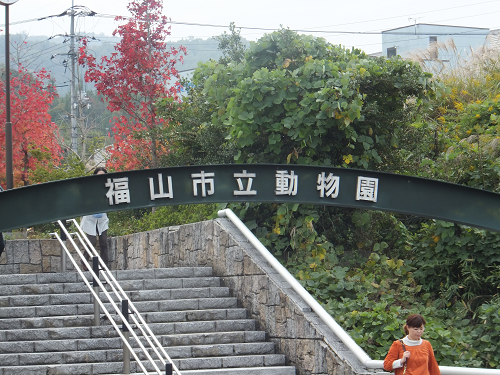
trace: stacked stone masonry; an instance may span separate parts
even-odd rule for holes
[[[249,317],[257,321],[260,329],[267,332],[269,341],[276,343],[278,352],[286,355],[288,365],[295,366],[299,375],[341,375],[370,374],[350,351],[319,318],[296,292],[287,284],[229,220],[225,219],[216,220],[160,229],[121,237],[109,238],[109,259],[111,263],[111,269],[137,269],[167,267],[212,267],[215,275],[221,277],[223,285],[228,286],[241,305],[249,311]],[[0,257],[0,274],[23,274],[43,272],[59,272],[61,248],[57,240],[7,240],[6,253]],[[68,259],[67,270],[74,268]]]

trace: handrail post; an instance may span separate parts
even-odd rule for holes
[[[123,373],[126,374],[130,374],[130,354],[127,345],[123,345]],[[124,321],[129,321],[129,311],[128,300],[124,299],[121,304],[122,310],[122,314],[124,318]],[[127,341],[128,343],[129,341],[130,333],[124,322],[122,322],[122,330],[123,334]]]
[[[166,371],[166,375],[173,375],[173,367],[172,363],[166,363],[165,365]]]
[[[61,272],[67,272],[67,256],[63,246],[61,246],[61,254],[60,258],[61,262]],[[62,228],[60,228],[60,237],[62,241],[66,241],[67,238],[66,235],[65,231],[62,230]],[[66,227],[67,223],[67,221],[66,220],[62,220],[63,225]]]
[[[94,326],[99,326],[100,324],[100,309],[99,304],[96,298],[94,298]],[[99,262],[98,257],[94,256],[93,258],[92,256],[92,264],[93,270],[97,277],[98,279],[99,277]],[[99,295],[99,286],[97,281],[93,276],[93,288],[96,294]]]
[[[101,312],[103,312],[122,340],[124,357],[124,370],[126,374],[130,374],[130,357],[132,356],[143,373],[149,374],[137,352],[130,344],[130,336],[133,336],[145,357],[153,367],[156,374],[161,375],[166,367],[160,368],[167,363],[171,363],[172,369],[171,373],[181,374],[149,327],[110,271],[76,221],[72,218],[71,222],[75,225],[77,232],[70,234],[60,220],[58,221],[61,228],[65,233],[69,241],[85,266],[81,269],[57,233],[53,233],[64,249],[69,259],[98,303]],[[100,297],[101,294],[105,295],[113,308],[122,321],[121,329],[110,314]],[[135,332],[136,327],[158,357],[160,363],[156,362]],[[111,290],[121,303],[121,308],[115,300],[104,284],[108,284]],[[88,268],[92,276],[93,286],[90,279],[84,273],[83,268]],[[83,253],[73,239],[73,234],[83,247]],[[87,252],[93,256],[91,267],[86,256]],[[129,316],[133,321],[134,327],[129,322]],[[99,289],[94,289],[96,283]],[[101,270],[103,279],[101,282]]]
[[[110,272],[106,265],[98,255],[95,249],[83,232],[76,221],[72,219],[78,231],[70,234],[60,220],[58,222],[61,228],[65,233],[68,240],[84,263],[85,267],[80,268],[65,244],[61,239],[57,232],[51,233],[59,242],[64,249],[70,261],[99,305],[100,309],[105,315],[118,334],[128,351],[125,356],[128,366],[125,364],[127,374],[130,374],[130,355],[134,358],[138,367],[144,374],[148,374],[147,370],[138,354],[130,344],[130,335],[132,335],[138,344],[144,355],[152,366],[156,374],[162,374],[162,371],[143,344],[128,321],[130,314],[138,313],[139,322],[133,314],[132,318],[137,327],[158,357],[160,361],[163,365],[171,360],[159,342],[131,302],[115,278]],[[100,297],[101,293],[105,295],[113,308],[122,321],[122,328],[120,328],[114,318],[110,314]],[[123,308],[119,307],[110,294],[104,284],[108,284],[120,301],[125,300]],[[93,259],[91,267],[85,257],[86,251],[97,257],[99,269]],[[83,246],[83,253],[73,239],[72,234],[74,234]],[[87,266],[92,276],[93,285],[92,286],[90,280],[84,272],[83,268],[87,269]],[[100,293],[96,293],[94,286],[96,283],[100,289]],[[182,375],[181,374],[173,363],[173,368],[178,375]],[[103,271],[102,275],[105,281],[101,282],[100,271]],[[164,354],[165,360],[158,350],[158,349]],[[126,314],[121,314],[123,310]]]

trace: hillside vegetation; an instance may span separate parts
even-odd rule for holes
[[[499,193],[500,158],[498,117],[500,113],[500,58],[498,54],[485,53],[463,61],[455,70],[444,70],[435,75],[427,72],[416,62],[395,58],[371,58],[360,50],[331,45],[323,39],[300,34],[284,29],[265,35],[247,48],[233,24],[229,32],[216,38],[222,55],[199,64],[192,77],[182,81],[185,92],[182,100],[162,99],[154,106],[164,125],[155,129],[155,141],[165,151],[158,159],[158,166],[237,163],[267,163],[321,165],[381,171],[425,177],[492,191]],[[440,365],[500,368],[500,234],[456,224],[382,212],[333,207],[286,204],[228,204],[270,250],[374,359],[383,359],[392,341],[402,337],[402,323],[409,313],[421,313],[427,321],[425,337],[431,341]],[[215,206],[182,207],[112,213],[110,235],[117,235],[210,218],[217,211]],[[137,132],[130,137],[146,143],[148,134]]]
[[[203,63],[194,74],[188,99],[179,105],[166,101],[161,104],[170,124],[166,137],[172,150],[164,165],[200,163],[265,162],[352,167],[420,176],[498,192],[500,167],[498,157],[500,80],[499,55],[486,55],[478,59],[462,61],[464,71],[472,61],[474,74],[458,74],[456,70],[434,76],[422,70],[418,63],[401,59],[370,58],[359,50],[330,45],[323,40],[282,29],[260,39],[237,58]],[[428,321],[426,337],[432,341],[440,365],[500,368],[500,269],[499,234],[455,224],[381,212],[318,206],[282,204],[242,204],[230,206],[269,248],[369,354],[372,358],[383,359],[392,341],[402,336],[401,324],[409,313],[422,313]],[[239,36],[233,29],[231,38]]]

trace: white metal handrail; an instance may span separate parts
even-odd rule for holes
[[[164,366],[166,362],[163,359],[159,353],[157,349],[153,344],[148,336],[144,330],[143,326],[146,326],[149,330],[149,328],[145,322],[141,321],[141,323],[138,322],[135,316],[137,312],[131,301],[128,298],[121,288],[118,283],[116,284],[120,289],[123,293],[123,296],[120,295],[115,287],[106,274],[107,273],[103,273],[104,278],[106,283],[110,286],[114,294],[119,298],[128,300],[129,309],[134,309],[132,314],[130,316],[134,322],[136,326],[141,332],[143,336],[161,361]],[[76,235],[79,239],[82,244],[84,242],[81,235],[78,233],[69,233]],[[121,316],[121,319],[126,321],[126,319]],[[88,239],[85,235],[84,237],[88,242]],[[141,320],[143,316],[138,315]],[[156,338],[152,333],[148,333]],[[146,350],[141,345],[141,349]],[[155,370],[159,371],[156,367],[155,365]],[[116,282],[115,278],[111,279]],[[98,259],[102,260],[100,257]],[[106,291],[103,292],[107,293]]]
[[[139,338],[133,330],[130,324],[105,288],[103,284],[77,246],[72,237],[73,234],[78,238],[84,249],[91,257],[97,257],[105,281],[111,288],[114,295],[120,300],[127,300],[131,312],[130,316],[137,328],[141,331],[142,335],[163,365],[170,364],[177,375],[181,375],[181,373],[168,355],[165,350],[124,291],[119,284],[93,246],[74,218],[72,221],[79,232],[73,233],[69,233],[61,221],[58,222],[67,239],[71,242],[76,252],[95,280],[120,318],[123,324],[134,338],[157,374],[161,375],[162,373]],[[128,341],[114,321],[101,300],[98,293],[96,293],[90,283],[84,276],[82,271],[57,233],[54,233],[65,252],[69,257],[75,268],[77,270],[101,308],[105,313],[108,319],[117,331],[125,345],[141,368],[145,375],[149,373],[147,371]]]
[[[92,294],[94,298],[98,302],[100,306],[115,329],[124,343],[130,351],[134,357],[134,358],[139,364],[144,374],[147,374],[147,371],[139,359],[123,334],[117,325],[114,321],[111,315],[106,308],[103,302],[101,301],[99,296],[94,290],[90,283],[84,275],[82,270],[78,266],[76,262],[71,255],[71,254],[64,244],[60,237],[57,233],[51,233],[57,238],[61,245],[68,255],[70,260],[73,264],[75,268],[80,275]],[[85,261],[85,265],[90,269],[89,263]],[[92,272],[94,278],[96,274]]]
[[[131,318],[139,329],[140,329],[144,337],[164,366],[167,361],[173,365],[174,369],[178,375],[181,375],[180,371],[176,368],[171,359],[166,352],[139,312],[135,307],[131,300],[129,300],[129,308],[132,312]],[[128,297],[115,278],[109,271],[106,264],[101,260],[103,259],[99,257],[100,262],[106,272],[103,275],[106,282],[110,286],[117,297],[121,299],[128,299]],[[86,235],[83,236],[90,248],[96,255],[97,252],[90,242]],[[81,242],[83,244],[82,236],[78,233],[75,233]],[[158,351],[158,347],[166,359],[166,361],[163,359]],[[74,219],[73,220],[78,230],[81,231],[81,229]],[[154,342],[154,345],[151,341],[151,338]]]
[[[265,247],[257,238],[233,212],[230,208],[218,211],[218,217],[227,217],[240,231],[271,265],[305,301],[318,315],[325,324],[332,329],[333,332],[349,349],[367,369],[383,369],[383,360],[372,360],[368,355],[333,318],[289,272]],[[442,375],[500,375],[500,370],[494,369],[471,368],[444,366],[439,366]]]

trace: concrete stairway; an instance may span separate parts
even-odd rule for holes
[[[255,330],[255,321],[246,318],[246,310],[237,307],[236,298],[230,297],[229,288],[221,287],[219,278],[213,277],[211,268],[185,268],[113,271],[120,284],[151,328],[183,375],[295,375],[295,367],[285,366],[285,355],[275,354],[274,344],[266,341],[265,332]],[[121,340],[107,319],[101,319],[101,326],[93,328],[93,306],[90,293],[76,272],[21,275],[0,275],[0,375],[58,375],[121,374],[123,370]],[[142,372],[131,357],[131,373]],[[132,345],[137,347],[135,340],[131,338]],[[149,364],[148,371],[153,371]]]

